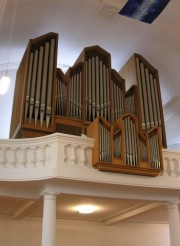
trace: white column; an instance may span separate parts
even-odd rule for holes
[[[44,193],[44,198],[43,215],[42,234],[42,246],[55,246],[56,244],[56,194],[54,193]]]
[[[173,202],[169,202],[171,203],[168,203],[168,208],[169,220],[169,224],[170,236],[171,246],[179,246],[180,244],[180,221],[179,216],[178,203]]]

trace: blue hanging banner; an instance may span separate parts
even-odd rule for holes
[[[119,14],[124,16],[138,20],[149,24],[153,22],[159,15],[167,5],[170,1],[171,0],[128,0],[128,1],[125,5],[120,11]]]

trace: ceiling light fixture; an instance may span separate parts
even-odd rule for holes
[[[9,33],[8,43],[7,52],[6,58],[7,60],[5,64],[6,67],[4,76],[0,79],[0,95],[5,95],[8,90],[10,83],[10,77],[8,75],[8,67],[10,56],[10,51],[12,40],[14,28],[15,20],[17,9],[17,1],[15,0],[13,10],[11,21]]]
[[[96,207],[92,205],[80,205],[78,206],[74,209],[80,213],[84,214],[88,214],[93,213],[96,209]]]
[[[6,93],[8,90],[10,83],[10,78],[6,75],[2,77],[0,81],[0,95],[2,95],[6,94]]]

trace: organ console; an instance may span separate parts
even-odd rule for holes
[[[166,148],[166,140],[158,73],[158,71],[151,65],[139,54],[134,54],[119,72],[111,68],[111,55],[106,51],[97,45],[84,48],[80,55],[72,67],[71,66],[65,74],[58,68],[56,68],[57,58],[58,34],[54,33],[49,33],[29,41],[17,73],[11,124],[10,135],[11,138],[33,137],[41,136],[55,132],[77,135],[85,134],[95,139],[92,160],[93,166],[99,170],[105,171],[118,172],[151,176],[156,176],[163,170],[162,155],[162,146]]]

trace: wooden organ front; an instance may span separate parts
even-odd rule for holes
[[[119,72],[123,77],[128,85],[129,90],[131,90],[131,87],[134,86],[136,87],[136,91],[132,94],[136,101],[134,105],[136,105],[136,109],[133,111],[136,111],[136,116],[139,122],[139,131],[145,132],[155,127],[159,127],[161,132],[162,141],[162,145],[166,148],[167,147],[165,129],[161,97],[160,90],[159,78],[157,69],[156,69],[139,54],[134,54],[121,69]]]
[[[140,55],[134,54],[119,72],[111,68],[111,55],[99,46],[85,47],[72,67],[64,74],[61,69],[56,68],[57,58],[58,34],[54,33],[49,33],[37,38],[31,39],[28,44],[17,73],[11,124],[10,137],[15,138],[44,136],[42,135],[58,132],[75,135],[79,135],[84,134],[95,139],[95,143],[92,158],[93,166],[99,170],[151,176],[156,176],[163,170],[162,155],[162,146],[166,148],[166,140],[158,73],[159,72]],[[127,81],[128,90],[124,87]]]
[[[42,36],[35,39],[31,39],[28,44],[22,60],[18,69],[17,73],[12,116],[10,133],[10,137],[27,137],[40,136],[45,134],[52,133],[54,129],[54,118],[55,106],[54,101],[55,95],[56,73],[57,55],[58,35],[54,33],[50,33]]]

